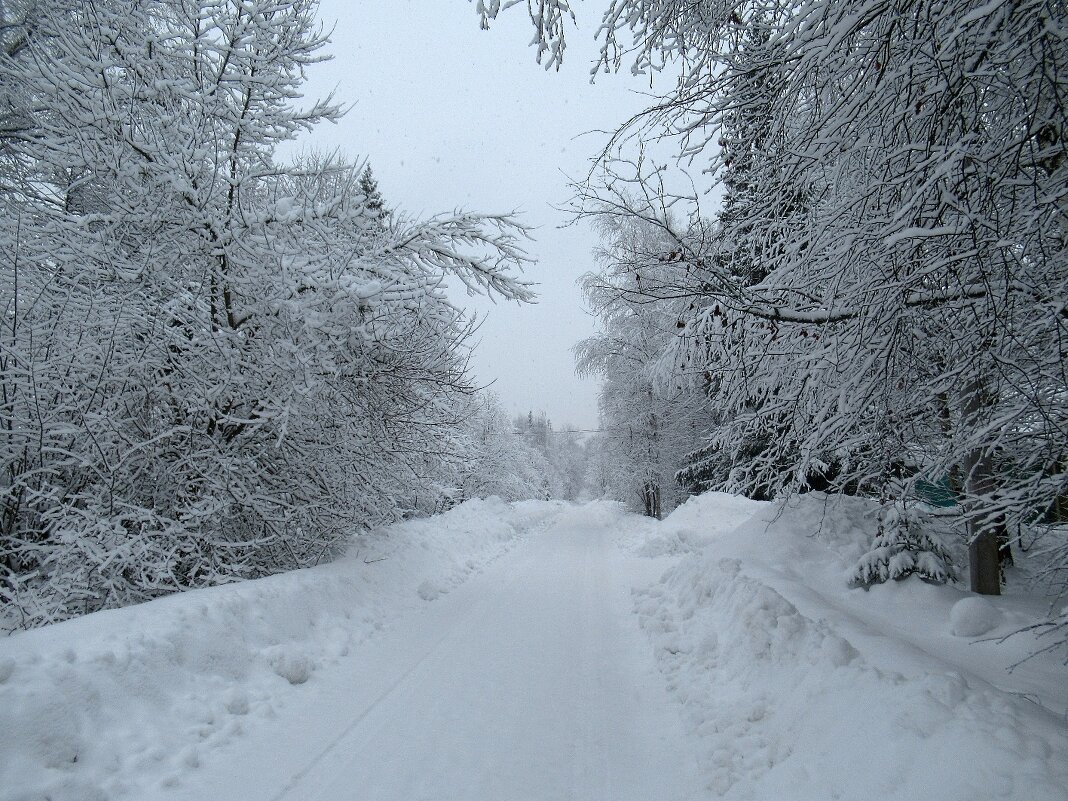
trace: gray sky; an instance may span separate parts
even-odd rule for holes
[[[328,28],[337,22],[329,50],[335,59],[314,68],[305,94],[314,98],[335,89],[338,101],[355,104],[340,125],[326,125],[302,142],[320,148],[340,148],[347,156],[369,158],[386,201],[416,215],[460,209],[489,212],[520,210],[525,223],[539,227],[527,249],[539,261],[525,276],[539,283],[537,306],[472,304],[481,312],[489,312],[472,365],[480,382],[493,384],[510,413],[544,410],[558,427],[568,422],[589,428],[597,425],[596,383],[575,377],[570,346],[594,331],[594,320],[585,311],[577,279],[593,267],[591,252],[599,240],[585,224],[560,229],[568,216],[551,208],[568,200],[567,176],[582,177],[589,169],[589,158],[599,152],[607,136],[585,132],[612,130],[647,104],[641,79],[610,74],[589,85],[589,67],[597,48],[593,40],[596,8],[590,7],[578,30],[570,29],[568,57],[561,72],[546,72],[535,64],[529,22],[523,7],[503,15],[490,32],[480,31],[473,4],[453,0],[369,2],[322,0],[319,13]]]

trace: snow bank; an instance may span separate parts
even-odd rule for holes
[[[623,540],[624,548],[637,555],[649,557],[672,556],[695,552],[707,545],[712,538],[730,531],[751,518],[768,504],[724,493],[712,492],[699,496],[691,497],[660,523],[648,517],[628,521],[630,535]]]
[[[173,778],[198,764],[202,753],[241,735],[249,719],[271,715],[309,690],[317,674],[344,658],[362,641],[410,608],[426,603],[428,586],[438,598],[508,549],[520,537],[545,524],[563,508],[558,503],[534,502],[508,504],[494,499],[468,502],[443,515],[388,527],[357,537],[346,556],[330,564],[248,582],[175,595],[134,607],[100,612],[86,617],[0,639],[0,797],[6,801],[93,801],[138,796],[138,777]]]
[[[947,636],[959,601],[973,599],[959,588],[927,585],[914,578],[865,590],[846,588],[848,570],[870,542],[875,523],[875,505],[853,498],[832,507],[823,496],[810,494],[784,506],[758,504],[747,521],[727,532],[723,522],[714,522],[704,548],[684,557],[655,585],[636,594],[636,608],[691,729],[701,737],[711,791],[725,798],[824,801],[828,799],[1007,799],[1061,801],[1068,798],[1068,670],[1050,654],[1008,670],[1036,645],[1027,635],[997,640],[1046,612],[1045,600],[1023,594],[986,600],[982,642]],[[746,508],[721,496],[700,496],[681,508],[687,528],[703,520],[727,522]],[[665,536],[681,525],[672,516],[664,521]]]

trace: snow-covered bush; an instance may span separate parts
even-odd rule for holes
[[[941,584],[956,578],[956,573],[949,550],[934,530],[931,520],[912,505],[895,503],[884,507],[879,524],[879,531],[870,550],[858,560],[850,581],[851,585],[865,587],[890,580],[902,580],[913,574],[926,581]]]
[[[950,631],[954,636],[965,637],[976,637],[985,634],[998,626],[1003,621],[1003,615],[990,601],[980,595],[961,599],[950,609]]]

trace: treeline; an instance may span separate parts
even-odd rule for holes
[[[536,415],[532,412],[508,419],[495,393],[483,391],[473,401],[465,433],[465,445],[453,484],[446,491],[446,503],[451,504],[475,497],[497,496],[508,501],[536,499],[578,500],[584,492],[587,450],[576,434],[567,430],[555,431],[544,412]]]
[[[491,400],[476,397],[466,370],[471,324],[441,290],[446,274],[479,292],[528,301],[533,294],[514,274],[524,262],[524,229],[510,217],[459,214],[418,221],[387,207],[364,166],[333,157],[278,158],[279,146],[342,112],[331,100],[299,106],[305,70],[328,56],[312,0],[221,2],[202,0],[20,0],[0,5],[0,356],[0,596],[7,625],[30,626],[176,591],[317,563],[361,527],[441,508],[463,486],[483,492],[468,466],[485,448],[483,423],[499,414]]]
[[[536,492],[525,497],[541,497],[573,501],[581,499],[586,492],[588,457],[587,444],[570,424],[556,430],[545,412],[528,411],[527,415],[517,415],[512,422],[513,434],[522,440],[524,448],[529,451],[528,462],[531,470],[540,477]]]

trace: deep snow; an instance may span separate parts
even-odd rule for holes
[[[257,580],[176,595],[129,608],[99,612],[86,617],[0,639],[0,799],[8,801],[100,801],[123,798],[144,799],[197,773],[201,762],[278,716],[299,714],[322,674],[331,674],[398,618],[424,607],[428,586],[442,596],[553,518],[563,506],[558,503],[532,502],[507,505],[497,499],[470,502],[433,519],[411,521],[359,536],[345,557],[330,564]],[[226,798],[209,791],[203,798]]]
[[[626,514],[615,504],[470,502],[440,517],[402,524],[361,537],[344,559],[319,568],[176,596],[4,638],[0,649],[0,799],[23,801],[312,799],[518,801],[733,798],[761,801],[1017,799],[1068,800],[1068,672],[1056,653],[1021,662],[1039,644],[1029,635],[1004,636],[1042,617],[1049,601],[1014,581],[1007,596],[980,600],[958,587],[929,586],[913,578],[864,590],[847,588],[849,571],[871,537],[873,507],[849,498],[834,507],[815,494],[781,507],[711,493],[688,502],[662,523]]]
[[[1048,599],[1022,592],[1016,583],[1005,596],[980,600],[958,587],[928,585],[914,577],[865,590],[848,588],[847,576],[875,530],[875,505],[847,497],[834,503],[815,493],[795,499],[787,505],[751,504],[752,517],[732,531],[721,531],[637,596],[637,609],[691,730],[703,743],[703,761],[715,798],[821,800],[833,799],[896,799],[1061,801],[1068,798],[1068,674],[1061,655],[1049,653],[1021,662],[1042,645],[1029,635],[1004,636],[1045,616]],[[746,502],[725,495],[709,494],[692,499],[653,532],[645,550],[659,541],[685,541],[714,525],[722,507],[735,509]],[[982,616],[981,638],[954,627]],[[981,615],[966,610],[973,604],[984,610]]]

